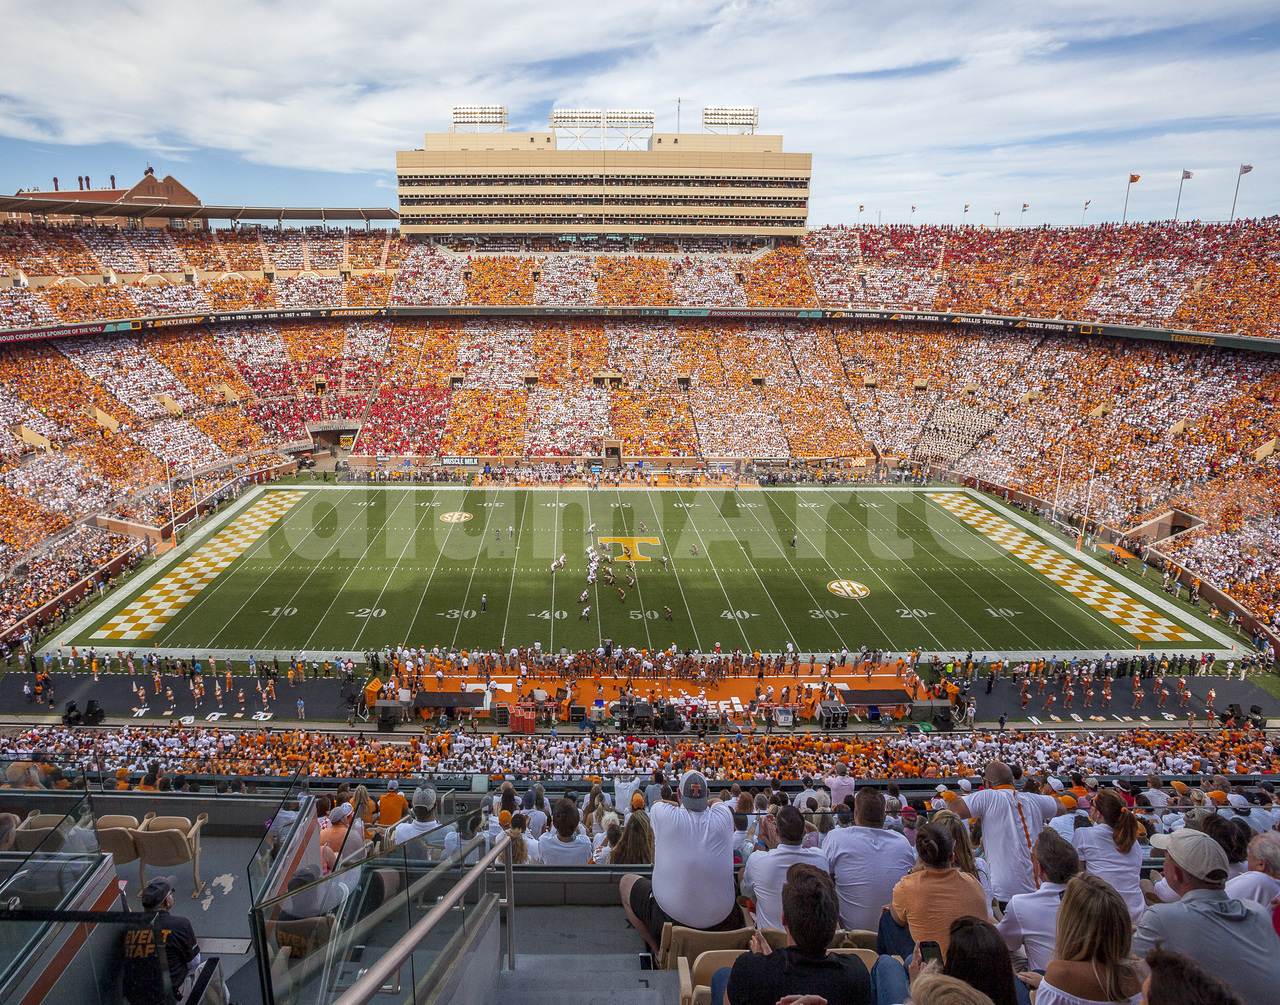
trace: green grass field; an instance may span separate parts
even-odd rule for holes
[[[304,486],[251,493],[188,539],[176,555],[109,596],[58,638],[107,650],[159,647],[205,654],[358,652],[396,642],[489,649],[540,642],[549,649],[593,647],[603,637],[638,647],[752,648],[776,652],[790,642],[803,653],[870,647],[946,652],[1115,651],[1138,648],[1134,635],[956,516],[922,490],[880,489],[711,491],[470,490],[428,487],[315,488]],[[175,587],[162,602],[147,599],[273,499],[282,516],[266,515],[227,566],[206,573],[202,588]],[[588,588],[586,545],[621,538],[650,561],[637,561],[635,587],[627,587],[624,563],[613,566],[626,600],[601,580]],[[1217,647],[1214,629],[1181,603],[1162,612],[1194,639],[1142,645],[1163,650]],[[120,622],[139,604],[158,615],[146,632]],[[1142,584],[1121,576],[1110,586],[1141,600]],[[1014,522],[1019,517],[986,500],[988,512]],[[582,619],[582,590],[587,589],[590,617]],[[553,573],[550,566],[563,552],[567,567]],[[1073,561],[1083,561],[1063,546],[1051,545]]]

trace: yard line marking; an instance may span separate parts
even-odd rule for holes
[[[523,528],[522,526],[528,506],[529,495],[526,491],[521,494],[521,509],[518,519],[512,522],[511,526],[518,528],[515,540],[515,551],[513,557],[513,564],[511,580],[509,586],[508,597],[501,637],[500,648],[505,652],[505,634],[509,624],[509,619],[514,590],[514,582],[517,570],[518,557]]]
[[[674,576],[686,613],[690,627],[694,635],[696,648],[700,651],[702,650],[699,634],[696,627],[696,621],[688,604],[687,599],[681,583],[675,559],[670,557],[670,551],[666,546],[664,541],[664,553],[668,555],[670,568]],[[650,490],[645,492],[645,499],[653,515],[656,527],[663,528],[662,532],[665,536],[665,529],[660,515],[653,500],[653,492]]]
[[[486,517],[477,548],[475,559],[471,568],[467,587],[462,600],[460,614],[453,639],[453,646],[456,647],[458,638],[464,619],[462,613],[466,608],[474,578],[480,557],[488,543],[487,534],[492,517],[497,507],[490,505],[485,507]],[[492,493],[482,493],[482,500],[486,494],[490,496],[489,501],[492,502]]]
[[[599,593],[599,579],[597,575],[596,580],[590,584],[594,588],[595,605],[597,612],[597,624],[599,624],[599,615],[602,609],[600,604]],[[592,516],[591,507],[591,497],[592,493],[587,494],[587,514],[588,526],[591,526],[595,522]],[[597,536],[593,533],[590,542],[594,547],[595,541]],[[599,636],[603,637],[603,632],[601,631]],[[581,616],[581,606],[579,610]]]
[[[310,647],[316,633],[325,622],[331,610],[344,593],[347,585],[373,546],[374,542],[381,538],[385,540],[386,531],[391,517],[406,501],[412,499],[408,493],[404,493],[392,512],[387,514],[382,527],[377,533],[372,534],[364,552],[359,560],[351,566],[348,575],[321,617],[316,623],[311,634],[302,648],[307,651]],[[370,610],[375,610],[379,607],[376,602]],[[417,529],[415,525],[415,535]]]
[[[648,649],[652,653],[653,649],[647,614],[644,606],[642,592],[640,588],[640,574],[637,568],[635,579],[636,583],[635,588],[645,630]],[[624,528],[627,532],[625,536],[632,536],[631,529],[628,525],[628,514],[630,510],[625,507],[619,506],[619,514],[622,518]],[[620,503],[622,500],[620,490],[615,486],[615,493]]]
[[[448,523],[445,540],[439,550],[431,572],[423,589],[412,619],[405,625],[405,632],[406,640],[412,636],[412,632],[420,613],[423,604],[428,595],[430,586],[439,567],[439,563],[445,552],[454,529],[461,525],[454,523]],[[399,562],[393,570],[392,576],[388,578],[388,586],[399,567]],[[460,505],[466,505],[465,494]],[[365,629],[362,628],[361,633],[357,637],[357,642],[362,635]],[[432,507],[427,507],[430,512]]]
[[[151,638],[237,558],[250,548],[286,512],[305,496],[301,490],[271,494],[231,522],[199,549],[104,624],[91,638],[130,640]]]
[[[890,593],[899,604],[904,604],[901,598],[875,568],[869,568],[869,570],[886,590]],[[877,623],[876,618],[869,618],[873,626],[883,631],[890,650],[897,651],[897,646],[883,623]],[[832,526],[829,522],[822,518],[824,523],[831,529],[852,554],[857,555],[857,550],[852,543],[848,541],[840,531]],[[844,578],[841,572],[833,566],[824,554],[823,558],[831,572],[838,578]],[[776,510],[781,508],[781,504],[769,497],[767,503],[776,516]],[[864,525],[863,529],[879,540],[879,536],[870,531],[869,526]],[[933,636],[935,643],[938,639],[927,627],[923,626],[925,632]],[[799,533],[799,522],[797,518],[796,525],[796,532]],[[812,543],[806,533],[806,543]],[[832,503],[838,506],[841,505],[832,499]],[[824,492],[829,498],[831,493]],[[888,621],[887,617],[881,621]],[[815,547],[815,552],[820,550]]]
[[[219,577],[208,591],[202,594],[198,601],[189,605],[173,619],[168,627],[171,635],[182,628],[187,620],[197,616],[207,603],[214,602],[217,594],[227,584],[235,581],[235,575]],[[242,565],[249,561],[251,556],[260,555],[265,549],[269,552],[272,536],[269,532],[263,534],[244,554],[240,560]],[[265,564],[263,567],[269,570],[266,577],[240,605],[232,616],[238,615],[244,607],[281,566],[274,564]],[[212,648],[231,620],[224,617],[220,627],[209,645],[200,648]],[[287,528],[290,513],[282,516],[282,528]]]
[[[548,648],[554,654],[555,600],[555,592],[557,576],[554,570],[555,564],[558,560],[559,552],[559,536],[561,520],[561,510],[559,506],[560,491],[557,487],[555,494],[555,506],[553,510],[555,521],[552,529],[553,539],[551,586],[551,616],[549,632],[549,640]]]
[[[687,515],[702,548],[702,553],[707,559],[716,578],[729,609],[736,609],[729,596],[714,562],[711,557],[699,530],[696,520],[690,510],[685,510]],[[734,622],[739,629],[745,647],[750,650],[750,644],[741,621],[735,618]],[[790,627],[782,620],[783,629],[790,635]],[[676,497],[682,502],[684,501],[678,492]]]
[[[325,554],[326,557],[331,554],[348,532],[362,516],[367,516],[369,510],[364,507],[355,507],[355,511],[347,525],[343,527],[342,531],[334,536],[333,540]],[[318,570],[318,565],[313,567],[296,587],[286,604],[290,606]],[[261,635],[254,648],[259,649],[263,647],[264,642],[274,626],[269,626]],[[343,502],[344,497],[339,499],[338,506]]]
[[[807,583],[801,578],[789,559],[778,542],[775,534],[770,534],[760,519],[756,514],[754,508],[748,510],[761,528],[762,535],[771,540],[779,550],[780,554],[787,562],[793,574],[797,580],[805,590],[815,604],[815,609],[820,609],[822,605],[818,601],[808,587]],[[748,558],[745,548],[741,541],[734,532],[732,527],[726,518],[717,506],[713,506],[713,508],[725,523],[728,530],[737,542],[743,554],[744,558]],[[765,593],[769,596],[770,602],[778,613],[780,618],[782,618],[781,613],[773,599],[772,594],[765,586],[757,568],[752,563],[751,571],[755,572],[756,577]],[[832,622],[832,619],[828,619],[824,618],[835,635],[842,648],[848,648],[846,641]],[[790,636],[790,628],[786,625],[785,618],[783,620]],[[790,641],[796,641],[794,637]]]
[[[1083,645],[1085,640],[1080,637],[1073,628],[1066,625],[1051,616],[1044,610],[1037,611],[1067,636],[1078,647]],[[972,570],[965,570],[992,575],[1000,583],[1020,596],[1021,592],[1006,579],[999,570],[986,569],[979,567]],[[995,544],[980,536],[974,538],[994,553],[996,557],[1003,559],[1007,558]],[[1092,609],[1085,607],[1086,616],[1104,623],[1109,631],[1115,632],[1113,626],[1105,623]],[[1038,648],[1034,643],[1033,639],[1014,622],[1010,622],[1011,626],[1017,629],[1031,645],[1032,649]],[[1032,570],[1028,569],[1021,563],[1015,563],[1018,570],[1035,579],[1037,578]],[[926,505],[938,505],[934,500],[930,499],[925,493]],[[949,511],[944,510],[950,519],[958,521],[958,517]],[[953,571],[953,575],[969,585],[959,574]],[[1117,640],[1122,642],[1127,641],[1117,632]],[[980,596],[970,585],[970,591]]]
[[[1092,608],[1141,642],[1195,641],[1196,637],[1150,608],[1110,585],[1060,552],[1039,541],[990,510],[965,496],[949,493],[927,493],[928,497],[956,515],[967,524]]]
[[[983,644],[984,649],[990,649],[989,641],[978,629],[974,620],[964,617],[926,580],[920,574],[919,569],[909,562],[904,562],[904,566],[923,584],[925,588],[937,598],[941,604],[947,608],[960,624],[972,630]],[[857,523],[861,523],[866,532],[878,540],[882,540],[879,534],[871,529],[870,521],[859,521],[847,508],[845,512]],[[1033,641],[1025,633],[1018,629],[1019,633],[1029,642]],[[831,492],[826,493],[834,504],[839,506]],[[931,630],[926,628],[929,633],[934,636],[936,642],[938,637]],[[906,511],[909,518],[913,517],[909,509]],[[913,535],[912,537],[913,544],[918,543]],[[970,585],[969,589],[976,594]]]

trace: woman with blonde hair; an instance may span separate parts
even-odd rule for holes
[[[945,975],[933,964],[920,971],[910,986],[910,998],[913,1005],[994,1005],[988,996],[961,980]]]
[[[1132,955],[1132,927],[1126,902],[1113,887],[1097,875],[1082,872],[1069,881],[1063,894],[1056,918],[1054,958],[1050,962],[1043,977],[1033,973],[1018,974],[1024,983],[1036,988],[1035,1005],[1098,1005],[1114,1003],[1137,1005],[1141,998],[1141,989],[1147,967]]]
[[[595,784],[592,788],[583,809],[582,820],[589,836],[593,837],[604,832],[604,815],[609,812],[609,807],[604,797],[602,786]]]
[[[511,816],[507,832],[511,838],[512,846],[512,865],[526,864],[532,861],[529,844],[525,839],[525,833],[527,826],[527,819],[523,813],[517,812]],[[503,816],[507,811],[501,811],[499,817]]]
[[[374,823],[377,807],[364,784],[360,784],[355,789],[350,800],[353,810],[353,819],[360,822],[362,834],[368,832]]]
[[[995,899],[991,882],[989,866],[985,859],[976,855],[968,824],[952,811],[943,810],[936,813],[931,822],[945,828],[951,836],[954,842],[953,854],[955,867],[961,872],[971,875],[981,883],[989,908]]]
[[[1094,798],[1089,812],[1095,826],[1078,828],[1073,833],[1072,842],[1079,856],[1081,867],[1107,881],[1125,901],[1132,921],[1136,924],[1146,910],[1146,902],[1140,885],[1143,850],[1137,841],[1139,824],[1136,817],[1116,790],[1101,790]]]

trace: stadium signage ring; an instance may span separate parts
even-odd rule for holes
[[[869,596],[870,592],[869,588],[863,584],[849,580],[836,580],[828,583],[826,588],[832,593],[846,599],[857,600],[864,599]]]
[[[472,519],[472,514],[464,511],[453,511],[441,515],[439,520],[449,523],[460,523],[468,521]]]

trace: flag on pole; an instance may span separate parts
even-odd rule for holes
[[[1193,176],[1193,172],[1189,170],[1183,170],[1182,175],[1182,179],[1185,180],[1191,179]]]
[[[1239,175],[1243,175],[1248,173],[1253,170],[1253,165],[1247,165],[1241,164]]]
[[[1140,178],[1140,174],[1129,174],[1129,184],[1132,184],[1138,182]]]
[[[1091,200],[1085,200],[1084,206],[1087,210],[1087,207],[1091,204]]]
[[[859,212],[861,212],[865,210],[865,206],[861,203],[859,206]]]
[[[1024,211],[1028,209],[1030,204],[1024,203],[1022,205],[1022,210]]]
[[[970,204],[965,204],[964,207],[964,212],[968,212],[970,207]]]
[[[912,205],[911,207],[911,211],[914,212],[916,211],[916,206]]]

